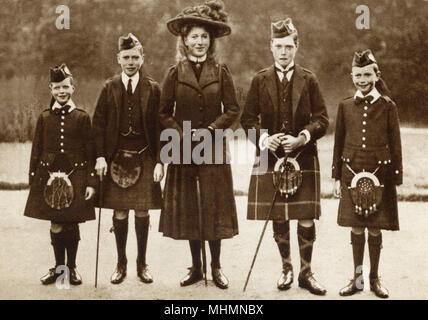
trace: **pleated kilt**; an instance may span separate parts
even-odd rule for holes
[[[340,226],[349,227],[361,227],[376,228],[388,230],[399,230],[398,208],[396,186],[389,180],[392,176],[391,171],[390,164],[381,164],[380,170],[376,174],[380,182],[384,187],[382,201],[378,208],[378,211],[366,218],[355,213],[354,205],[351,198],[350,192],[348,188],[354,175],[343,162],[341,172],[341,197],[339,205],[337,222]],[[367,172],[374,172],[379,165],[377,161],[376,155],[371,152],[364,152],[360,151],[354,153],[353,159],[349,164],[352,169],[357,173],[363,171],[363,169]]]
[[[197,203],[196,182],[196,176],[199,175],[200,183],[203,233],[205,240],[213,240],[230,238],[238,234],[238,225],[235,201],[233,191],[233,183],[231,169],[230,165],[226,164],[218,165],[178,165],[170,164],[168,167],[164,195],[164,203],[161,212],[159,230],[164,236],[176,239],[196,240],[200,239],[199,230],[199,220]]]
[[[29,194],[24,213],[25,216],[44,220],[49,220],[55,223],[78,223],[95,219],[94,199],[85,200],[85,195],[87,184],[88,170],[92,169],[86,161],[80,163],[76,168],[69,176],[72,186],[73,184],[74,197],[69,207],[64,209],[59,210],[53,209],[46,204],[44,197],[44,190],[47,182],[50,176],[48,171],[57,171],[70,172],[70,165],[68,164],[61,170],[63,160],[55,169],[48,168],[42,161],[40,161],[31,184]]]
[[[297,159],[302,172],[302,183],[296,193],[286,198],[278,192],[276,197],[274,206],[269,220],[286,220],[317,219],[321,216],[320,195],[320,174],[318,157],[311,153],[303,152]],[[269,164],[266,173],[260,173],[257,167],[254,166],[250,181],[247,211],[247,219],[252,220],[264,220],[268,219],[270,210],[275,192],[275,188],[273,184],[273,171],[276,159],[269,153]]]
[[[141,156],[143,167],[137,182],[133,186],[126,188],[119,187],[112,179],[110,174],[111,170],[110,163],[109,164],[109,170],[103,182],[104,190],[102,204],[102,208],[106,208],[120,210],[145,210],[160,209],[162,204],[162,196],[160,184],[153,181],[154,168],[156,164],[148,149],[141,154]],[[97,206],[99,206],[99,202],[97,202]]]

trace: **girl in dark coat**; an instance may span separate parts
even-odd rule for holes
[[[352,227],[351,236],[354,261],[354,277],[347,286],[340,291],[340,295],[349,296],[363,290],[362,275],[362,269],[365,241],[365,228],[368,228],[368,243],[370,259],[370,288],[378,297],[388,298],[388,290],[382,286],[378,276],[378,269],[382,239],[381,229],[390,230],[398,230],[399,226],[397,205],[396,186],[402,184],[402,156],[398,114],[396,104],[389,98],[386,86],[380,77],[380,72],[376,61],[370,50],[355,53],[352,68],[352,80],[357,90],[354,96],[343,100],[339,105],[336,121],[336,127],[333,164],[333,178],[336,179],[334,190],[335,196],[340,197],[338,220],[339,226]]]
[[[72,76],[66,65],[61,65],[50,70],[51,81],[50,87],[53,98],[50,108],[43,111],[38,119],[32,146],[29,177],[30,189],[24,215],[29,217],[51,221],[50,235],[56,262],[55,267],[50,269],[48,273],[40,279],[43,285],[54,283],[60,275],[65,263],[65,250],[67,253],[67,265],[71,284],[78,285],[82,283],[81,277],[77,271],[75,263],[80,236],[78,223],[95,219],[95,213],[94,204],[92,200],[97,182],[93,170],[95,162],[94,145],[91,129],[91,123],[89,115],[83,110],[77,108],[71,99],[74,89]]]
[[[177,63],[169,69],[164,80],[160,103],[160,121],[165,129],[172,129],[184,140],[203,132],[207,133],[210,139],[216,129],[228,129],[239,116],[239,111],[232,78],[226,66],[218,63],[214,60],[215,38],[227,35],[232,31],[226,23],[228,17],[222,9],[223,4],[219,1],[208,1],[203,5],[186,9],[175,18],[168,21],[167,25],[170,32],[178,36]],[[167,174],[164,196],[164,204],[161,213],[159,230],[167,237],[189,240],[192,257],[192,266],[189,273],[181,280],[181,286],[191,285],[203,278],[201,267],[201,249],[200,228],[202,228],[203,240],[208,240],[211,253],[211,267],[213,279],[217,286],[224,289],[228,287],[229,282],[220,269],[220,257],[221,239],[230,238],[238,234],[238,227],[231,170],[230,165],[225,163],[225,150],[216,156],[216,151],[212,146],[212,158],[197,165],[195,160],[186,162],[185,147],[180,156],[180,163],[169,164]],[[199,223],[196,181],[199,176],[201,201],[202,223]],[[213,164],[216,158],[220,158],[222,164]],[[185,144],[180,142],[175,148]]]

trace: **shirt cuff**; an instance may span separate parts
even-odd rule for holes
[[[97,161],[101,159],[103,159],[105,162],[105,157],[97,157],[96,160]]]
[[[304,135],[306,139],[304,143],[305,146],[310,140],[311,138],[310,132],[306,129],[302,130],[299,134],[299,135],[303,134]]]
[[[263,133],[262,133],[259,139],[259,146],[260,150],[263,150],[267,148],[266,141],[267,143],[267,139],[269,136],[269,134],[265,132]]]

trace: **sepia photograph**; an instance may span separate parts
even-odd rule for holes
[[[289,0],[120,0],[0,0],[0,300],[114,300],[165,301],[161,318],[184,316],[193,318],[267,314],[262,301],[327,300],[428,300],[428,216],[428,86],[428,0]],[[209,301],[209,305],[192,307],[195,301]]]

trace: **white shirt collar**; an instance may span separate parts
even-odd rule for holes
[[[381,96],[378,90],[374,87],[373,88],[366,96],[370,95],[373,96],[373,100],[370,103],[372,104],[380,98]],[[360,90],[357,90],[355,94],[354,95],[354,100],[357,97],[363,98],[365,97]]]
[[[123,72],[121,74],[121,78],[123,85],[124,83],[125,89],[126,89],[128,85],[129,79],[131,79],[132,93],[134,93],[136,88],[139,81],[139,72],[137,72],[131,77],[130,77]]]
[[[295,64],[293,59],[292,62],[285,68],[282,67],[279,63],[275,62],[275,68],[279,69],[277,70],[276,71],[281,82],[282,82],[284,76],[283,72],[287,71],[287,72],[286,76],[288,81],[290,81],[294,71],[294,69],[289,71],[290,68],[294,67]],[[280,70],[282,71],[277,71]]]
[[[73,99],[69,99],[67,103],[63,106],[67,105],[71,106],[70,107],[69,111],[67,112],[70,113],[75,109],[76,109],[76,106],[72,100]],[[56,101],[55,102],[52,106],[52,110],[59,109],[63,108],[64,107]]]
[[[200,58],[196,57],[195,57],[191,55],[188,56],[188,60],[189,60],[196,63],[199,62],[204,62],[206,60],[207,56],[206,53],[204,56]]]

